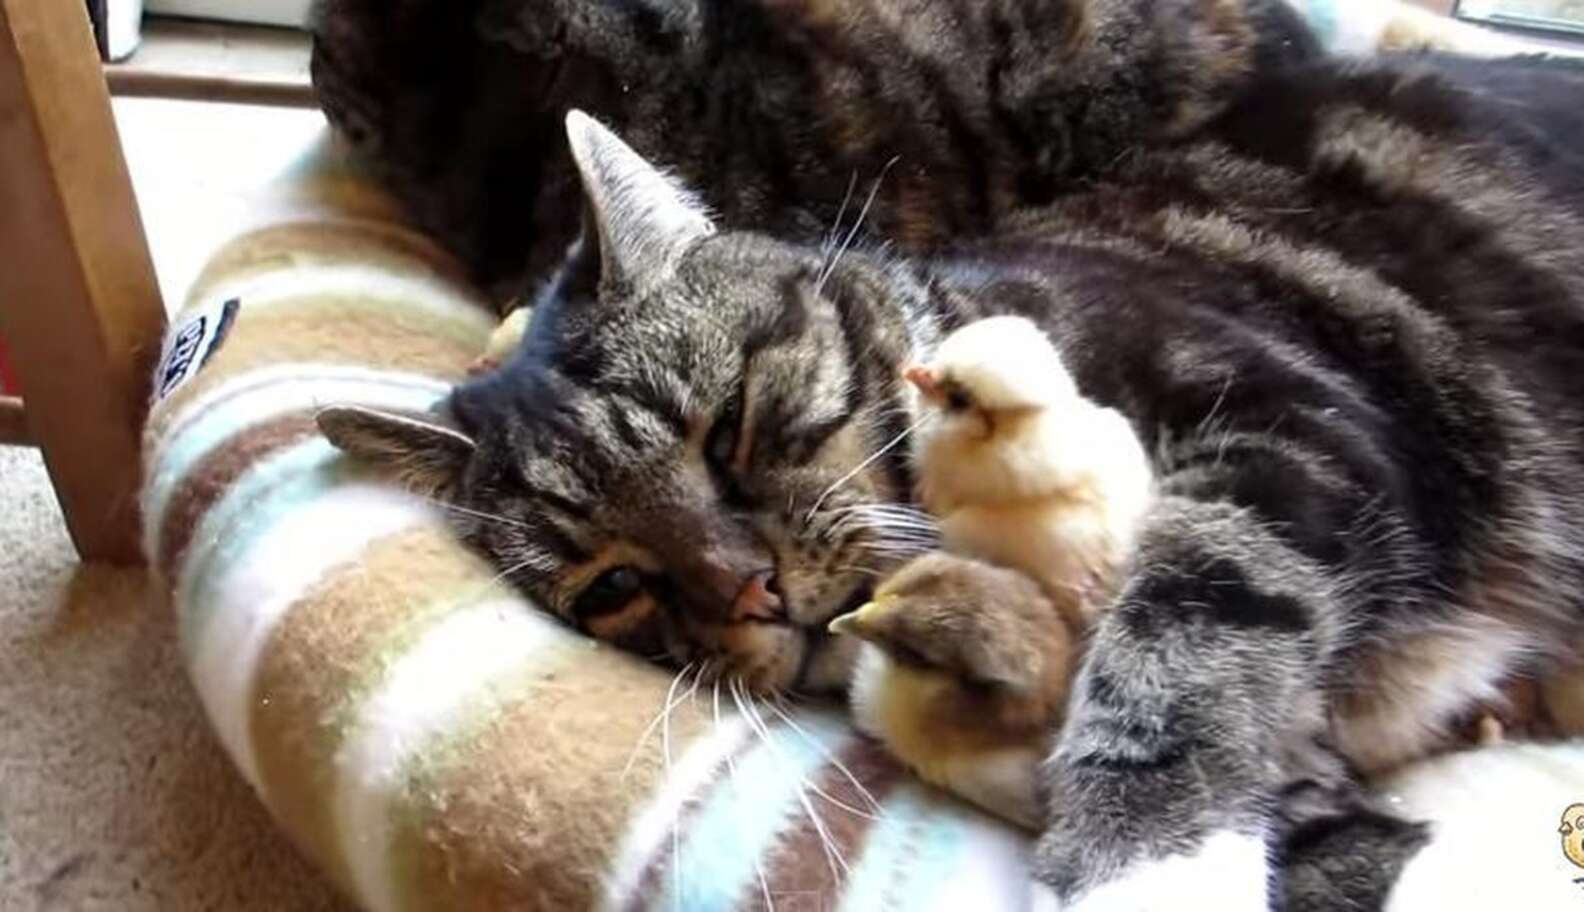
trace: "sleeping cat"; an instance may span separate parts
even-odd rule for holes
[[[982,232],[1024,206],[1048,202],[1065,188],[1107,171],[1141,142],[1170,141],[1209,120],[1252,79],[1274,66],[1314,59],[1320,47],[1294,9],[1317,7],[1317,0],[522,0],[315,0],[313,81],[327,116],[406,203],[417,220],[464,259],[505,301],[531,291],[554,269],[577,234],[578,181],[560,136],[560,119],[569,108],[589,109],[619,127],[629,144],[675,168],[730,225],[813,239],[900,153],[865,223],[903,249],[922,253],[957,236]],[[1390,0],[1336,0],[1325,19],[1347,31],[1330,39],[1348,52],[1425,47],[1491,54],[1509,46],[1491,33]]]
[[[961,170],[908,172],[907,155],[930,161],[966,146],[891,141],[860,159],[872,175],[898,153],[870,215],[900,251],[821,246],[797,226],[809,211],[836,213],[853,157],[811,158],[789,171],[816,202],[794,211],[781,238],[737,227],[732,214],[780,204],[731,180],[735,168],[776,173],[766,135],[744,128],[707,139],[651,130],[651,147],[682,146],[667,163],[695,176],[724,219],[591,120],[569,131],[595,226],[535,313],[522,349],[502,370],[459,388],[440,417],[327,411],[324,428],[346,450],[399,465],[414,483],[518,524],[460,520],[458,528],[548,608],[587,632],[648,655],[721,659],[727,671],[764,690],[840,686],[851,651],[823,634],[829,618],[864,601],[870,581],[916,544],[873,506],[907,501],[916,479],[902,438],[916,411],[896,372],[961,323],[998,312],[1027,315],[1053,336],[1085,395],[1127,415],[1149,442],[1162,495],[1140,535],[1138,569],[1099,624],[1047,771],[1047,821],[1035,873],[1075,908],[1267,908],[1276,889],[1290,909],[1379,904],[1416,832],[1361,799],[1355,774],[1394,767],[1442,744],[1454,722],[1514,672],[1540,673],[1576,655],[1584,621],[1577,595],[1584,580],[1584,319],[1584,68],[1557,62],[1432,59],[1379,64],[1260,63],[1259,76],[1163,133],[1148,68],[1110,72],[1139,102],[1112,135],[1146,134],[1125,156],[1066,155],[978,222],[947,222],[936,240],[909,237],[907,212],[957,213]],[[629,38],[671,48],[686,84],[693,19],[636,16]],[[1080,101],[1096,84],[1058,81],[1046,110],[1093,115]],[[689,153],[701,141],[737,151],[714,175]],[[951,109],[960,96],[936,93],[929,104]],[[771,108],[754,127],[780,124]]]
[[[534,319],[522,351],[503,371],[460,388],[449,403],[454,428],[412,421],[325,425],[340,445],[370,457],[421,454],[432,485],[461,503],[508,515],[524,526],[464,522],[461,529],[553,610],[594,635],[682,660],[713,656],[759,688],[816,687],[840,680],[843,660],[818,626],[861,598],[887,531],[851,507],[905,499],[913,481],[907,457],[893,454],[835,485],[911,420],[896,370],[957,324],[996,311],[1025,313],[1047,325],[1086,395],[1125,411],[1153,438],[1163,494],[1139,538],[1139,570],[1099,625],[1048,774],[1051,824],[1040,844],[1039,871],[1064,896],[1100,908],[1120,894],[1234,908],[1264,907],[1269,844],[1318,827],[1357,801],[1351,771],[1389,768],[1434,747],[1456,717],[1515,668],[1542,670],[1579,637],[1580,531],[1570,522],[1584,493],[1580,367],[1584,359],[1584,170],[1541,134],[1513,131],[1506,109],[1426,71],[1318,66],[1273,83],[1258,103],[1228,111],[1221,137],[1138,158],[1123,179],[1028,216],[1020,227],[923,261],[853,251],[838,257],[750,232],[720,232],[694,199],[586,118],[571,130],[597,222],[596,243]],[[1506,81],[1584,85],[1584,72],[1516,62],[1483,68],[1486,94]],[[1579,130],[1579,113],[1555,112],[1556,125]]]
[[[813,241],[827,233],[846,201],[849,221],[879,173],[888,172],[864,224],[903,249],[921,253],[957,236],[981,233],[1024,206],[1049,202],[1063,188],[1109,169],[1142,142],[1169,141],[1208,121],[1255,71],[1318,55],[1318,45],[1285,0],[472,0],[317,0],[314,12],[313,80],[327,115],[405,201],[418,221],[468,262],[481,282],[507,298],[534,291],[576,238],[580,188],[559,132],[567,109],[589,109],[620,129],[626,141],[687,179],[725,223]]]

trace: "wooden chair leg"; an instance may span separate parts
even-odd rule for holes
[[[79,553],[87,560],[140,561],[137,503],[142,418],[164,327],[164,311],[113,118],[84,3],[79,0],[0,0],[0,332],[7,340],[25,399],[27,435],[41,448]]]
[[[10,396],[0,395],[0,445],[31,445],[31,438],[27,430],[25,408],[21,399]]]

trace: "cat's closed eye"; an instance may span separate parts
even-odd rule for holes
[[[586,623],[593,619],[621,611],[644,590],[643,576],[634,568],[627,566],[619,566],[607,570],[594,579],[574,601],[573,614],[579,623]]]
[[[744,448],[745,420],[743,404],[744,392],[740,387],[719,413],[706,438],[705,445],[705,456],[710,472],[720,489],[722,500],[731,505],[746,506],[749,499],[738,480],[739,463],[746,461],[746,452]]]

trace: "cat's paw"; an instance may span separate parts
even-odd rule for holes
[[[1065,912],[1154,912],[1169,909],[1203,909],[1221,912],[1268,912],[1271,907],[1271,870],[1264,839],[1227,830],[1209,835],[1193,850],[1160,858],[1136,858],[1107,878],[1064,878],[1066,901],[1058,907]],[[1075,872],[1094,867],[1099,858],[1074,857],[1069,860]],[[1046,866],[1059,862],[1046,858]]]

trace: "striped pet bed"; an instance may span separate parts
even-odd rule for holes
[[[394,204],[364,180],[328,139],[271,193],[271,206],[218,249],[175,320],[162,359],[146,439],[145,541],[149,559],[178,613],[187,666],[220,741],[280,824],[348,895],[370,910],[537,909],[1024,909],[1027,838],[913,781],[828,710],[778,705],[741,706],[732,694],[663,672],[585,640],[539,614],[448,533],[441,511],[342,457],[314,430],[314,411],[330,402],[424,410],[445,394],[483,347],[497,319],[442,250],[399,220]],[[1437,897],[1438,909],[1464,908],[1493,889],[1470,852],[1499,852],[1540,896],[1528,909],[1584,900],[1555,844],[1558,815],[1584,791],[1584,748],[1516,747],[1444,759],[1388,786],[1404,813],[1441,821],[1444,834],[1411,869],[1398,908],[1425,908],[1415,898]]]
[[[344,460],[314,429],[313,413],[331,401],[410,410],[427,408],[463,375],[497,321],[441,250],[394,220],[391,204],[355,177],[328,144],[274,194],[280,207],[219,249],[173,324],[147,434],[146,542],[177,611],[187,664],[216,732],[242,772],[283,826],[347,893],[370,909],[739,908],[750,904],[819,910],[839,895],[854,908],[1015,908],[1021,903],[1026,846],[1008,830],[903,777],[882,753],[828,714],[768,704],[745,714],[732,697],[598,647],[537,613],[449,534],[440,511]]]

